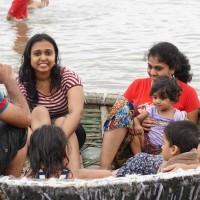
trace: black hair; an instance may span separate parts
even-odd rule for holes
[[[67,165],[69,161],[68,157],[66,153],[66,147],[68,147],[67,137],[66,136],[62,128],[52,125],[43,125],[42,127],[35,130],[32,134],[30,138],[30,146],[29,150],[30,156],[30,166],[32,170],[32,175],[34,178],[38,178],[38,173],[40,169],[43,169],[46,178],[48,178],[53,175],[54,177],[59,178],[59,173],[63,168],[67,169]],[[63,163],[64,160],[68,162]]]
[[[173,77],[172,78],[167,76],[163,76],[158,78],[153,82],[150,92],[150,96],[154,96],[153,95],[156,91],[160,97],[161,98],[163,99],[168,98],[173,102],[176,103],[178,101],[181,94],[181,88],[178,84],[177,79]]]
[[[46,34],[42,33],[43,34],[35,34],[27,43],[21,58],[21,65],[19,69],[19,81],[24,85],[27,92],[29,107],[31,103],[32,104],[37,104],[38,100],[38,92],[36,86],[36,79],[34,70],[31,65],[31,49],[33,45],[37,42],[45,40],[49,42],[53,45],[55,52],[55,63],[51,70],[51,74],[50,93],[52,90],[56,90],[60,87],[61,77],[61,69],[59,55],[59,51],[56,43],[53,38]]]
[[[193,148],[197,148],[199,143],[199,134],[197,126],[192,122],[187,120],[182,120],[184,121],[177,121],[170,124],[165,127],[164,132],[166,139],[169,141],[170,147],[174,145],[175,145],[180,149],[180,153],[183,153],[191,151]]]
[[[150,56],[158,58],[159,62],[162,62],[168,65],[169,67],[169,69],[174,69],[175,71],[174,76],[178,79],[186,83],[190,82],[192,79],[192,73],[190,73],[191,67],[188,58],[181,52],[179,50],[176,46],[170,43],[166,42],[159,42],[151,47],[145,56],[145,60],[149,59]]]

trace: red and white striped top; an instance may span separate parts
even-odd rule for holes
[[[25,88],[23,84],[18,81],[18,85],[19,85],[21,91],[27,100],[28,103],[31,110],[32,112],[33,108],[34,108],[39,105],[45,106],[49,111],[51,119],[60,117],[65,115],[68,114],[68,104],[67,93],[69,89],[75,86],[82,86],[81,80],[78,75],[74,72],[70,70],[65,67],[63,67],[62,70],[61,85],[59,89],[54,93],[47,96],[38,92],[39,98],[37,106],[30,103],[30,99],[31,98],[27,97],[27,93]]]

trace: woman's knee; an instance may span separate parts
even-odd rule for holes
[[[34,115],[38,116],[49,115],[49,112],[47,108],[43,106],[39,106],[35,107],[32,111],[32,116],[36,116]]]

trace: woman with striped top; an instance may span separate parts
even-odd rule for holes
[[[79,144],[75,132],[80,122],[82,115],[84,102],[83,87],[80,78],[76,73],[65,67],[60,67],[59,51],[56,43],[53,38],[46,34],[35,34],[28,42],[23,53],[21,66],[19,72],[18,84],[30,107],[32,117],[31,128],[33,131],[45,124],[53,124],[62,127],[71,145],[71,152],[69,157],[69,168],[80,168]],[[86,135],[79,135],[81,139],[84,141]],[[71,156],[74,159],[70,159]]]

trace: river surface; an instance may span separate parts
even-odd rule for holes
[[[135,78],[147,76],[146,70],[147,65],[143,58],[145,53],[155,42],[166,41],[173,43],[189,58],[194,76],[190,85],[195,88],[200,97],[200,0],[124,0],[51,0],[48,7],[29,11],[29,15],[27,20],[10,22],[6,20],[6,15],[12,1],[10,0],[1,0],[0,7],[0,62],[12,64],[16,71],[20,64],[21,53],[28,39],[34,34],[44,32],[50,34],[56,41],[60,49],[62,65],[67,66],[78,73],[83,82],[85,91],[98,92],[114,92],[123,93],[128,86]]]

